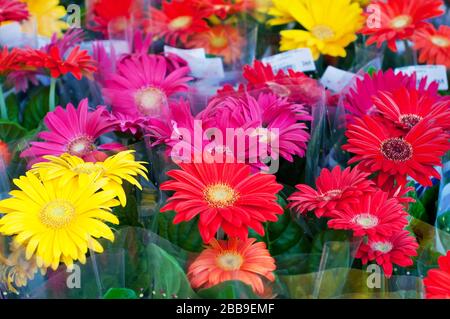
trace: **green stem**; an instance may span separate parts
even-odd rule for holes
[[[7,120],[8,119],[8,115],[7,108],[3,92],[3,89],[0,83],[0,115],[1,119]]]
[[[56,88],[56,78],[51,77],[50,87],[49,100],[49,112],[51,112],[55,110]]]

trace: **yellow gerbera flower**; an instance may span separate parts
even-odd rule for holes
[[[268,15],[274,16],[268,22],[268,24],[273,26],[276,25],[281,25],[290,23],[295,21],[295,19],[291,12],[297,10],[302,0],[285,1],[287,0],[272,0],[272,7],[268,11]],[[293,9],[293,7],[297,7],[297,9]]]
[[[34,28],[33,21],[33,17],[36,22],[37,26],[37,33],[42,36],[51,37],[53,33],[57,33],[58,37],[62,35],[62,31],[67,29],[70,26],[65,22],[60,20],[67,15],[65,7],[61,6],[59,0],[20,0],[23,2],[27,3],[28,10],[32,18],[29,22],[25,22],[23,25],[24,31],[28,32],[32,32]]]
[[[141,164],[147,164],[144,162],[136,162],[133,154],[134,150],[127,150],[119,153],[108,158],[103,162],[98,162],[94,163],[85,161],[79,157],[68,154],[64,154],[59,157],[53,156],[43,156],[49,162],[41,162],[33,165],[31,171],[39,175],[43,181],[59,179],[60,183],[60,187],[64,187],[69,183],[76,182],[79,176],[85,174],[92,174],[100,178],[106,178],[107,182],[103,187],[104,190],[110,190],[114,192],[121,202],[122,206],[126,206],[126,195],[123,189],[122,181],[125,180],[142,190],[140,183],[134,177],[139,175],[148,180],[146,173],[149,171]]]
[[[113,242],[114,235],[111,229],[104,222],[109,222],[115,224],[119,223],[118,218],[111,213],[111,208],[120,204],[115,198],[116,194],[112,191],[101,190],[107,180],[99,179],[92,175],[81,175],[76,184],[69,184],[63,188],[59,187],[59,179],[43,182],[33,173],[27,172],[26,175],[14,180],[14,184],[20,189],[10,191],[11,198],[0,201],[0,213],[6,214],[0,220],[0,233],[9,236],[15,236],[14,240],[19,244],[26,246],[25,254],[27,261],[35,255],[38,267],[51,267],[55,270],[62,261],[69,267],[77,260],[85,264],[88,248],[99,253],[103,252],[103,246],[94,238],[105,238]]]
[[[335,56],[346,57],[345,47],[357,39],[356,33],[363,25],[364,19],[360,5],[350,0],[301,0],[299,5],[289,6],[289,11],[292,15],[306,30],[287,30],[281,31],[281,40],[280,49],[282,51],[306,47],[311,49],[314,59],[318,59],[320,54]]]

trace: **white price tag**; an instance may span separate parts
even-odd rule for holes
[[[315,71],[316,69],[315,63],[311,51],[307,48],[292,50],[275,55],[268,57],[262,59],[262,62],[271,65],[275,72],[282,70],[292,69],[295,71],[307,72],[310,71]]]
[[[329,89],[335,92],[341,92],[344,88],[350,84],[357,75],[353,73],[336,68],[332,66],[328,66],[325,72],[320,80],[320,83]]]
[[[206,54],[205,49],[201,48],[191,49],[181,49],[165,45],[164,48],[164,52],[166,53],[170,53],[178,55],[180,57],[188,62],[190,58],[204,59],[206,58]]]
[[[430,84],[433,82],[437,82],[439,85],[439,90],[445,91],[449,89],[448,80],[446,71],[446,67],[443,65],[418,65],[414,66],[410,66],[398,68],[394,69],[396,74],[401,73],[408,75],[411,75],[416,72],[417,80],[418,85],[422,79],[426,77],[427,79],[427,83]]]
[[[169,53],[176,54],[187,62],[191,70],[190,74],[195,77],[200,79],[211,78],[223,78],[225,75],[223,62],[221,58],[207,58],[204,48],[199,48],[187,50],[183,49],[174,48],[169,46],[164,46],[164,52]]]

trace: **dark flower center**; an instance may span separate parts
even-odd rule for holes
[[[401,122],[405,127],[410,128],[414,127],[416,125],[423,119],[421,116],[414,114],[404,114],[399,117],[400,122]]]
[[[383,155],[386,159],[398,162],[403,162],[408,160],[412,158],[413,153],[413,149],[411,144],[401,138],[389,138],[382,142],[380,150]]]

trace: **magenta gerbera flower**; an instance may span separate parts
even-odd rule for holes
[[[65,110],[60,105],[54,111],[47,114],[44,121],[49,131],[45,131],[38,134],[38,137],[44,141],[31,142],[31,147],[22,152],[21,156],[29,159],[33,163],[45,161],[41,156],[50,155],[58,156],[65,153],[80,157],[88,161],[95,161],[103,159],[107,156],[98,150],[105,150],[118,149],[123,145],[116,143],[110,143],[97,146],[96,141],[100,136],[113,130],[114,123],[103,116],[105,109],[103,106],[99,106],[95,111],[89,113],[88,106],[88,100],[84,99],[79,104],[77,110],[72,104],[68,104]]]
[[[136,56],[120,61],[117,67],[117,74],[113,75],[110,80],[107,80],[103,92],[111,104],[113,112],[125,114],[136,117],[156,117],[167,111],[169,100],[170,97],[177,93],[186,91],[188,88],[187,82],[191,80],[187,75],[189,71],[189,67],[181,67],[169,73],[166,59],[162,56],[148,55]]]
[[[368,236],[370,238],[376,235],[386,237],[402,230],[407,225],[408,221],[406,218],[407,214],[404,210],[404,206],[400,204],[398,200],[394,198],[389,198],[389,194],[380,190],[373,193],[365,195],[359,198],[357,202],[354,202],[338,211],[335,212],[332,218],[328,223],[328,226],[333,229],[353,230],[354,236]]]
[[[349,119],[352,121],[352,117],[360,117],[374,113],[376,109],[373,103],[373,97],[377,96],[380,91],[395,91],[401,88],[414,89],[416,86],[416,74],[409,76],[402,73],[395,74],[393,70],[390,69],[384,72],[381,70],[371,75],[367,74],[366,73],[362,79],[357,79],[354,88],[350,90],[346,97],[344,104],[347,111],[351,114]],[[419,92],[426,92],[431,95],[437,95],[438,89],[438,84],[435,82],[426,87],[426,80],[421,80],[419,87]]]
[[[403,267],[407,267],[413,265],[413,261],[411,257],[417,256],[417,250],[419,246],[415,238],[406,230],[402,230],[393,234],[392,236],[384,238],[383,237],[370,239],[367,243],[362,243],[356,254],[355,258],[361,258],[363,264],[367,264],[368,261],[374,261],[383,268],[386,277],[391,277],[393,270],[393,264]]]
[[[205,121],[207,126],[220,128],[223,133],[230,128],[241,128],[245,130],[254,129],[252,135],[259,136],[259,143],[271,144],[273,148],[268,150],[273,159],[277,159],[278,155],[292,162],[295,155],[304,157],[310,135],[307,131],[307,127],[304,122],[311,120],[311,117],[302,105],[289,102],[287,98],[283,98],[271,93],[267,94],[263,93],[256,98],[247,94],[242,97],[236,97],[220,98],[212,101],[205,110],[200,115],[201,119]]]

